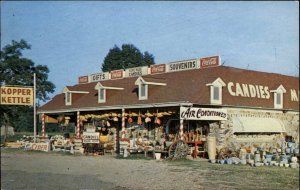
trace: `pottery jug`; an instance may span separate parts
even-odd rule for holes
[[[297,163],[298,160],[297,157],[292,157],[291,160],[292,163]]]

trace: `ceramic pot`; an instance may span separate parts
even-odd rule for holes
[[[290,149],[293,145],[293,143],[292,142],[288,142],[287,144]]]
[[[256,162],[254,165],[257,167],[262,166],[264,164],[262,163]]]
[[[220,160],[220,164],[224,164],[225,162],[225,160]]]
[[[286,148],[286,153],[289,154],[291,153],[291,149],[290,148]]]
[[[292,163],[297,163],[298,160],[297,157],[292,157],[291,160]]]
[[[281,155],[280,159],[281,161],[282,162],[287,163],[288,161],[288,159],[286,155]]]
[[[232,158],[231,160],[230,158],[226,160],[227,165],[228,164],[232,164]]]
[[[261,161],[261,157],[260,154],[258,154],[256,153],[254,158],[255,162],[260,162]]]
[[[160,160],[161,158],[161,153],[155,153],[155,156],[156,160]]]
[[[293,150],[294,154],[299,154],[299,148],[297,148]]]
[[[247,162],[251,165],[255,164],[254,163],[254,160],[248,160]]]
[[[247,163],[246,159],[242,159],[241,162],[242,165],[246,165]]]
[[[289,164],[285,164],[285,167],[289,167]]]
[[[273,155],[267,155],[269,154],[265,155],[265,157],[267,161],[267,162],[271,162],[272,160]]]

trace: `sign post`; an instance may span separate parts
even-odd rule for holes
[[[33,101],[34,113],[34,143],[36,143],[36,73],[34,73],[33,83],[34,83]]]

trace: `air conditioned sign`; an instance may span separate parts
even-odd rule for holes
[[[99,140],[99,134],[100,136],[99,132],[83,132],[82,139],[83,139],[83,143],[97,143],[101,142]]]
[[[189,120],[212,120],[216,121],[221,120],[227,120],[227,110],[225,109],[219,109],[203,108],[185,107],[180,107],[180,119]]]
[[[139,77],[137,76],[147,75],[148,73],[148,66],[142,66],[144,67],[140,67],[130,68],[125,70],[125,77]]]
[[[32,87],[11,87],[3,86],[1,87],[0,88],[0,104],[3,105],[28,105],[32,106],[33,104],[33,96],[34,96]]]
[[[106,73],[101,73],[93,74],[89,76],[89,81],[91,82],[95,82],[99,81],[108,80],[109,78],[109,72],[104,72]]]
[[[181,71],[185,70],[196,69],[200,68],[200,65],[198,61],[196,60],[198,59],[190,59],[192,60],[188,60],[176,62],[171,63],[166,65],[166,71],[169,72]]]

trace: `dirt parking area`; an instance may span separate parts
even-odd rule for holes
[[[177,190],[186,189],[286,189],[299,189],[299,169],[272,167],[254,167],[238,165],[227,165],[211,164],[204,160],[190,161],[192,160],[172,161],[159,161],[148,159],[118,159],[114,156],[109,155],[101,156],[86,156],[70,155],[59,153],[26,152],[22,150],[16,151],[12,151],[1,149],[1,189],[87,189],[122,190],[131,189],[135,190],[144,189],[173,189]]]

